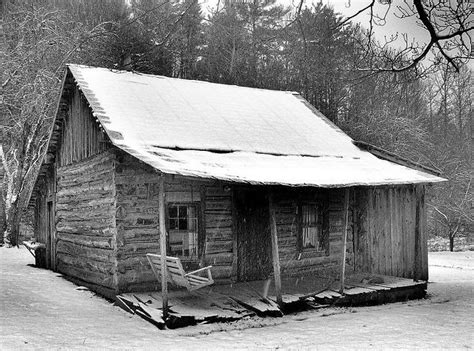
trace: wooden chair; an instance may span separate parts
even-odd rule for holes
[[[166,262],[168,274],[168,281],[178,286],[186,287],[190,291],[196,290],[205,286],[213,284],[214,282],[212,278],[211,270],[212,266],[208,266],[188,273],[185,272],[182,266],[180,259],[176,257],[172,257],[166,256]],[[154,273],[158,280],[161,281],[161,255],[147,253],[146,255]],[[207,272],[207,277],[197,275],[195,274],[201,272]]]

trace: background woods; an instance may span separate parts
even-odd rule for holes
[[[2,207],[7,225],[0,229],[7,243],[18,244],[18,229],[49,134],[57,102],[57,95],[62,77],[64,64],[69,62],[191,79],[263,88],[298,91],[312,104],[355,139],[366,141],[413,160],[441,170],[450,181],[433,187],[428,207],[429,225],[432,234],[449,237],[452,244],[456,235],[472,233],[474,224],[473,159],[473,108],[472,73],[460,58],[443,46],[450,59],[432,42],[439,59],[429,75],[413,62],[413,47],[394,49],[378,42],[361,26],[347,22],[331,8],[320,3],[295,9],[284,6],[274,0],[244,2],[220,2],[213,9],[202,8],[196,0],[171,1],[161,0],[104,1],[81,0],[6,0],[2,4],[0,64],[1,156],[3,168]],[[453,25],[446,22],[437,33],[448,37]],[[466,10],[463,4],[449,11],[462,17]],[[461,41],[457,48],[465,56],[466,41]],[[376,67],[378,71],[368,71],[366,67]],[[441,41],[453,43],[452,37]]]

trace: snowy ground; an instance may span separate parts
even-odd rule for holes
[[[25,249],[12,249],[0,248],[0,350],[23,349],[141,349],[199,350],[204,349],[261,349],[265,350],[284,349],[296,350],[315,349],[465,349],[474,348],[474,252],[439,252],[430,254],[430,279],[428,299],[371,307],[349,308],[335,308],[300,313],[279,318],[253,319],[240,321],[232,324],[217,324],[162,331],[139,318],[131,315],[88,291],[80,290],[73,284],[63,279],[56,273],[32,267],[34,260]]]

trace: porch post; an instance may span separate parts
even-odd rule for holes
[[[161,174],[159,184],[159,221],[160,243],[161,267],[161,272],[162,300],[163,320],[166,320],[168,313],[168,300],[167,277],[167,273],[166,254],[167,238],[165,218],[165,199],[164,178],[164,174]]]
[[[269,200],[270,222],[271,235],[272,253],[272,257],[274,273],[275,285],[275,290],[277,302],[280,307],[283,306],[281,290],[280,264],[278,246],[277,228],[275,212],[273,200],[273,195],[271,191],[269,194]]]
[[[343,243],[341,269],[341,282],[340,293],[344,293],[345,277],[346,254],[347,242],[348,219],[349,201],[349,188],[345,188],[344,203],[344,220],[343,239]]]

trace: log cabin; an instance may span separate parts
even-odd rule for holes
[[[180,258],[186,270],[211,265],[216,284],[300,275],[340,276],[341,261],[345,271],[366,272],[420,280],[428,280],[425,198],[426,185],[444,180],[428,169],[353,140],[295,92],[277,91],[194,81],[70,64],[66,68],[56,115],[49,142],[30,202],[35,208],[35,238],[47,246],[47,266],[107,296],[128,292],[156,289],[158,283],[147,261],[146,254],[163,252]],[[161,211],[164,219],[161,232],[159,219]]]

